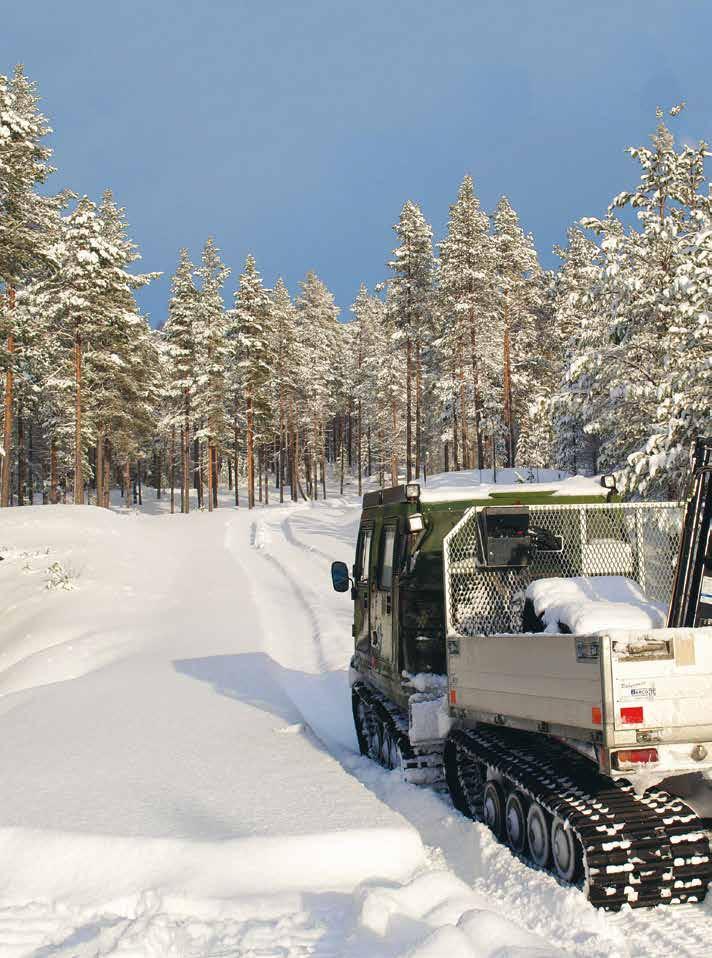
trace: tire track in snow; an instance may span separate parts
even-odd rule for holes
[[[298,580],[278,558],[266,548],[269,542],[269,535],[264,534],[267,527],[264,522],[252,522],[250,530],[250,542],[263,558],[273,566],[287,582],[296,601],[307,621],[317,665],[319,672],[329,671],[321,640],[321,628],[317,612],[313,604],[308,600],[305,592]]]

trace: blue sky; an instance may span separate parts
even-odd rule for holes
[[[347,309],[363,280],[371,286],[383,278],[394,239],[391,229],[406,198],[418,202],[440,238],[463,174],[470,172],[485,209],[506,193],[534,238],[545,266],[554,265],[551,247],[564,239],[567,226],[580,216],[601,214],[612,196],[636,180],[636,166],[623,152],[626,145],[643,143],[655,125],[654,107],[687,99],[688,107],[674,127],[682,138],[712,138],[712,85],[709,80],[709,38],[712,33],[712,5],[702,0],[601,0],[588,4],[571,0],[441,0],[427,3],[416,0],[310,0],[271,2],[154,0],[35,2],[5,10],[0,38],[0,71],[8,73],[18,61],[37,82],[54,131],[54,190],[66,186],[97,199],[108,185],[126,211],[146,269],[165,271],[166,276],[139,295],[154,324],[164,320],[170,280],[182,244],[197,258],[204,239],[213,234],[233,272],[227,287],[229,301],[247,252],[253,253],[268,285],[282,274],[293,293],[307,269],[315,269]]]

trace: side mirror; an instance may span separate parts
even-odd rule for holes
[[[345,592],[349,590],[350,583],[350,579],[347,565],[343,562],[339,561],[334,561],[331,566],[331,574],[333,587],[336,592]]]

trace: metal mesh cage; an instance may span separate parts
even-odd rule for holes
[[[522,569],[484,569],[478,565],[478,517],[481,507],[472,507],[446,537],[444,547],[447,634],[478,635],[521,632],[526,588],[532,580],[549,577],[620,575],[636,581],[648,598],[667,605],[670,600],[682,520],[682,508],[674,503],[644,503],[622,504],[597,504],[529,506],[529,526],[546,531],[562,539],[562,551],[534,551],[530,566]]]

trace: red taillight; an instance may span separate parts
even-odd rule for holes
[[[600,707],[593,706],[591,710],[591,718],[592,724],[598,725],[602,725],[602,713]]]
[[[611,755],[612,766],[617,769],[621,769],[634,764],[646,764],[653,763],[658,761],[658,752],[656,748],[647,748],[643,749],[639,749],[619,750]]]
[[[642,724],[644,720],[643,717],[643,706],[639,706],[635,707],[621,707],[621,720],[623,724]]]
[[[455,705],[457,704],[457,692],[455,689],[451,689],[450,692],[450,704]]]

